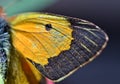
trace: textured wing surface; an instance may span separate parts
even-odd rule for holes
[[[80,67],[81,67],[93,60],[96,56],[98,56],[106,45],[108,40],[108,38],[104,31],[102,30],[97,26],[90,22],[83,20],[75,18],[57,15],[50,14],[44,13],[28,13],[24,14],[21,14],[13,18],[13,22],[11,22],[12,32],[11,30],[12,35],[12,39],[13,45],[17,50],[19,52],[35,66],[44,76],[50,79],[55,81],[59,81],[63,79],[68,76]]]

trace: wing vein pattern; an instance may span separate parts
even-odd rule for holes
[[[16,17],[11,23],[12,31],[11,31],[13,35],[12,36],[13,45],[17,50],[18,51],[22,53],[25,58],[29,59],[30,62],[46,77],[50,79],[55,81],[59,81],[63,79],[71,74],[78,69],[78,68],[83,66],[90,62],[99,55],[101,51],[105,48],[106,44],[107,44],[108,38],[105,32],[93,23],[80,19],[69,17],[51,14],[45,13],[28,13],[24,14],[21,14],[17,16]],[[51,28],[50,30],[46,30],[45,24],[51,24]],[[17,38],[19,38],[21,42],[25,44],[24,45],[17,41]],[[33,56],[31,52],[33,52]],[[28,51],[27,49],[28,46]]]

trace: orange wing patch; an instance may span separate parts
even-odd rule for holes
[[[70,24],[62,17],[58,17],[45,14],[30,13],[26,14],[22,14],[17,16],[16,17],[11,23],[12,31],[11,29],[13,45],[24,57],[29,59],[43,66],[48,64],[48,58],[55,57],[53,56],[58,56],[61,51],[68,50],[70,47],[71,42],[73,38],[72,37],[72,29],[69,28]],[[52,29],[49,31],[46,30],[45,26],[46,24],[50,24],[52,25]]]

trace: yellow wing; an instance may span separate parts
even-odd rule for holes
[[[11,34],[12,44],[15,49],[28,61],[32,63],[42,74],[52,80],[58,81],[61,80],[72,73],[80,67],[86,64],[95,58],[101,51],[105,46],[108,39],[107,35],[99,28],[95,25],[87,21],[79,19],[68,17],[44,13],[24,13],[26,14],[21,14],[14,17],[10,23],[11,28]]]
[[[7,74],[7,78],[5,79],[7,79],[6,84],[41,84],[41,81],[43,81],[42,75],[40,74],[36,68],[34,68],[34,67],[29,61],[25,60],[24,56],[23,56],[18,52],[14,49],[12,49],[11,52],[9,66]]]
[[[68,50],[70,48],[71,40],[73,39],[72,36],[72,29],[69,28],[69,24],[70,25],[64,18],[60,17],[59,18],[55,16],[50,16],[42,14],[36,13],[29,13],[27,14],[23,14],[19,15],[16,19],[12,21],[11,25],[12,29],[11,31],[12,35],[13,46],[21,53],[27,58],[30,60],[34,61],[34,62],[42,65],[43,66],[48,64],[48,58],[53,57],[59,55],[60,52],[64,50]],[[48,28],[50,24],[55,29],[52,29],[47,31],[45,27],[48,26]],[[54,20],[51,20],[52,19]]]

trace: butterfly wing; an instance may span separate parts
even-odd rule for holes
[[[34,69],[34,67],[31,63],[26,60],[25,60],[24,56],[21,55],[18,51],[13,48],[12,47],[11,53],[9,65],[7,76],[6,80],[7,78],[6,84],[22,84],[20,83],[25,84],[42,84],[40,82],[43,80],[41,75],[35,67]]]
[[[26,14],[21,14],[14,17],[16,18],[12,18],[13,22],[10,22],[11,28],[12,26],[11,33],[12,43],[16,50],[20,53],[30,62],[46,77],[50,79],[55,81],[59,81],[63,79],[68,76],[75,71],[80,67],[81,67],[93,60],[96,56],[98,56],[103,49],[106,45],[108,40],[108,38],[104,31],[102,30],[97,26],[90,22],[80,19],[69,17],[51,14],[43,13],[24,13]]]

